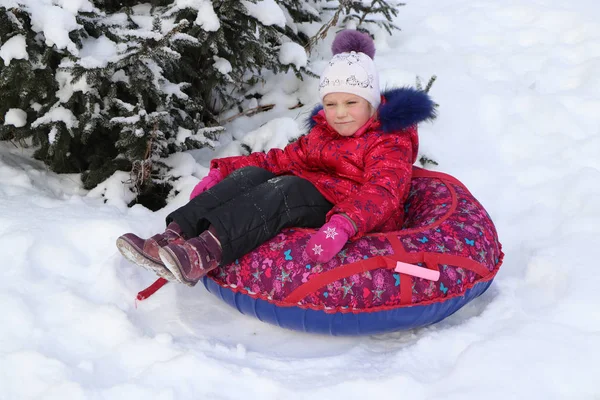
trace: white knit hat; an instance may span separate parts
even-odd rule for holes
[[[349,93],[357,95],[367,100],[376,110],[379,106],[381,97],[379,86],[379,77],[373,59],[375,50],[372,39],[367,35],[357,31],[347,30],[339,33],[333,42],[332,49],[335,55],[323,72],[320,79],[319,92],[322,103],[326,94],[337,92]]]

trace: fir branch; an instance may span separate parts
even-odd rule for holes
[[[311,37],[308,42],[304,47],[307,53],[310,54],[313,48],[318,42],[326,37],[330,28],[337,25],[340,16],[343,11],[350,5],[351,1],[349,0],[340,0],[339,5],[333,16],[327,23],[323,24],[316,34]]]
[[[265,105],[262,105],[252,108],[243,111],[233,116],[228,118],[225,120],[220,122],[221,126],[231,122],[236,119],[243,116],[251,116],[259,113],[268,111],[274,108],[276,104],[269,104]]]
[[[427,85],[426,86],[424,91],[427,93],[429,92],[434,82],[436,81],[437,77],[436,75],[433,75],[430,79]]]
[[[428,164],[431,164],[437,166],[440,164],[434,160],[427,157],[427,156],[424,155],[419,158],[419,163],[420,163],[422,167],[424,167]]]
[[[236,119],[243,116],[252,116],[262,112],[270,111],[272,109],[277,105],[275,104],[265,104],[267,105],[262,105],[252,108],[243,111],[220,122],[220,125],[224,125],[231,122]],[[300,102],[293,106],[288,108],[288,110],[293,110],[301,107],[304,105]]]

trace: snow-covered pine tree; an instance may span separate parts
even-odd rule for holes
[[[140,202],[154,209],[163,205],[170,186],[168,172],[161,160],[173,152],[212,144],[219,127],[219,116],[223,111],[240,105],[249,88],[260,80],[264,71],[280,72],[292,69],[299,78],[311,73],[307,67],[304,51],[310,40],[301,24],[317,21],[328,7],[339,11],[353,24],[351,16],[363,10],[362,1],[284,0],[265,1],[251,0],[147,0],[92,0],[78,3],[80,10],[75,17],[77,25],[66,27],[68,47],[49,44],[42,31],[33,32],[28,5],[2,11],[0,18],[0,47],[13,37],[25,42],[20,48],[25,54],[22,60],[13,55],[9,64],[0,67],[0,89],[7,100],[0,104],[0,117],[19,123],[0,126],[0,134],[3,139],[30,139],[37,148],[36,155],[57,172],[81,172],[85,186],[90,189],[118,170],[131,171],[131,180],[126,183],[136,190]],[[393,12],[381,8],[370,8],[368,15],[384,15],[388,22]],[[372,20],[365,17],[361,21],[368,25]],[[103,57],[92,57],[100,49]],[[41,2],[46,7],[61,7]]]
[[[5,67],[0,69],[0,92],[7,95],[0,106],[0,116],[8,116],[17,112],[24,116],[25,125],[19,126],[5,122],[0,128],[0,139],[13,139],[38,147],[33,156],[49,164],[55,172],[82,172],[83,165],[77,156],[82,149],[75,131],[78,125],[77,119],[71,110],[57,105],[60,101],[62,87],[57,75],[58,66],[62,58],[77,50],[74,42],[79,42],[86,33],[81,27],[88,12],[81,13],[76,20],[81,24],[69,33],[69,45],[59,46],[55,44],[48,46],[42,32],[38,32],[39,26],[34,29],[31,15],[31,9],[27,7],[14,7],[10,9],[0,9],[1,26],[0,41]],[[19,47],[22,55],[15,60],[15,52]]]
[[[33,144],[40,144],[40,135],[48,135],[42,130],[34,129],[26,122],[35,120],[44,109],[49,100],[53,99],[58,88],[57,83],[54,78],[55,72],[60,60],[61,56],[56,50],[46,46],[40,36],[32,30],[30,15],[26,12],[18,8],[8,9],[0,6],[0,92],[2,96],[0,103],[0,140],[12,140],[21,141],[33,137]]]
[[[265,11],[256,0],[243,1],[235,0],[221,0],[209,2],[189,3],[183,8],[177,0],[164,11],[164,17],[174,17],[176,22],[183,19],[194,22],[185,32],[196,38],[201,44],[199,48],[188,49],[183,53],[179,65],[190,76],[195,76],[198,71],[202,71],[201,79],[192,81],[192,85],[205,100],[214,117],[225,108],[231,108],[242,101],[244,90],[258,82],[261,78],[263,70],[269,70],[275,73],[284,72],[292,68],[300,79],[305,74],[312,74],[304,66],[291,63],[284,63],[280,58],[280,51],[283,43],[302,43],[307,37],[299,33],[296,24],[314,21],[318,18],[315,9],[296,1],[288,0],[277,0],[278,8],[272,3],[272,9]]]
[[[112,13],[122,11],[125,9],[130,8],[137,5],[148,4],[154,7],[167,5],[174,0],[90,0],[96,7],[102,10],[107,13]]]
[[[278,0],[276,0],[277,4],[285,11],[288,22],[284,29],[286,36],[290,38],[295,42],[304,46],[310,38],[298,28],[299,24],[318,22],[322,21],[319,12],[319,8],[315,1]]]
[[[375,0],[371,0],[371,3],[360,1],[345,1],[341,0],[340,4],[345,7],[345,15],[342,21],[343,25],[353,25],[358,29],[368,32],[375,26],[383,28],[392,36],[393,30],[399,30],[398,26],[392,23],[393,17],[397,16],[398,12],[398,8],[406,4],[397,1]]]
[[[152,31],[133,22],[151,16],[146,7],[123,8],[128,14],[126,21],[113,15],[98,19],[94,25],[95,35],[104,34],[96,40],[109,40],[120,45],[118,60],[99,66],[87,65],[85,61],[76,58],[61,64],[57,76],[70,78],[61,80],[71,86],[71,97],[59,106],[68,110],[77,110],[79,135],[84,148],[78,148],[77,153],[87,167],[82,176],[85,187],[92,188],[118,170],[131,171],[130,184],[139,196],[149,197],[151,192],[159,191],[163,198],[167,190],[167,169],[160,159],[174,152],[207,144],[215,137],[218,112],[241,101],[240,94],[244,88],[256,83],[262,69],[277,71],[291,67],[278,62],[278,49],[283,31],[289,28],[282,13],[279,25],[268,25],[248,15],[248,10],[237,1],[222,1],[213,13],[189,7],[179,7],[177,1],[168,7],[153,10],[154,21]],[[298,17],[304,21],[314,19],[314,13],[301,15],[297,4],[293,4]],[[192,132],[179,141],[177,133],[182,131]],[[152,208],[160,207],[163,203],[155,198]],[[45,122],[46,126],[57,124],[53,119]]]
[[[77,86],[78,82],[84,81],[87,90],[75,92],[69,101],[71,108],[80,107],[81,139],[88,147],[103,146],[102,151],[97,150],[87,158],[89,167],[82,177],[84,184],[88,189],[94,187],[117,170],[131,171],[131,179],[128,183],[133,186],[137,194],[147,199],[153,197],[153,209],[161,206],[168,191],[168,169],[161,159],[175,152],[201,146],[207,142],[198,130],[204,126],[204,105],[201,97],[189,95],[186,91],[192,85],[176,80],[184,76],[178,70],[184,48],[200,45],[196,39],[181,32],[189,25],[185,19],[175,24],[167,23],[159,17],[145,16],[153,19],[151,28],[144,28],[134,23],[131,14],[124,25],[118,18],[105,19],[98,24],[107,35],[94,40],[117,45],[117,53],[103,65],[89,65],[82,59],[61,64],[60,70],[68,74],[72,85]],[[191,132],[183,136],[177,134],[183,130]],[[152,192],[160,192],[159,198],[152,196]]]

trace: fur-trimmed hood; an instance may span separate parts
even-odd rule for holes
[[[408,87],[388,89],[382,93],[382,102],[378,109],[378,119],[383,132],[393,132],[405,129],[421,122],[434,119],[436,115],[434,103],[426,92]],[[315,107],[307,121],[307,128],[312,129],[317,123],[315,118],[324,107],[320,105]]]

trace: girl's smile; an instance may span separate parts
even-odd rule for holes
[[[346,137],[351,136],[368,121],[375,112],[375,110],[367,100],[359,96],[353,94],[338,92],[326,94],[323,100],[324,110],[327,123],[339,134]]]

